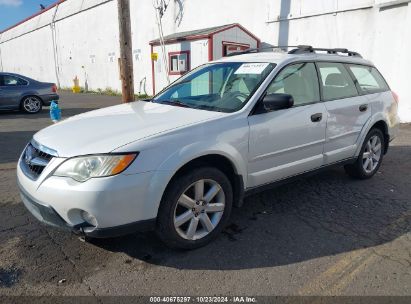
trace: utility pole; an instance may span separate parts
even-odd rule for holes
[[[131,30],[130,11],[130,0],[117,0],[118,4],[118,15],[119,31],[120,53],[119,65],[120,69],[120,77],[122,84],[122,101],[125,103],[129,102],[134,101],[134,84],[133,69],[132,46]]]

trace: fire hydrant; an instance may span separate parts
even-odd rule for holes
[[[79,85],[79,80],[77,76],[75,76],[75,78],[73,80],[73,84],[74,84],[72,88],[72,92],[74,93],[78,93],[82,90],[81,89]]]

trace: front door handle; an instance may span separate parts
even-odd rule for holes
[[[360,105],[359,110],[360,112],[364,112],[368,109],[368,105],[366,104],[362,104],[364,105]]]
[[[322,120],[322,113],[317,113],[312,115],[311,116],[311,121],[314,122],[318,122]]]

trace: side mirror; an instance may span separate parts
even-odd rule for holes
[[[292,95],[280,93],[274,93],[272,94],[266,94],[263,99],[261,103],[266,113],[267,112],[273,111],[290,108],[293,106],[294,102]]]

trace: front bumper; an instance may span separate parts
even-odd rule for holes
[[[34,216],[40,221],[49,225],[62,228],[71,228],[53,208],[49,206],[41,204],[35,201],[30,195],[25,192],[19,184],[20,195],[23,202],[25,206],[31,213]]]
[[[158,196],[153,194],[158,193],[153,187],[151,182],[154,172],[149,172],[129,175],[121,174],[112,177],[94,178],[82,183],[77,182],[69,178],[52,176],[52,171],[64,160],[56,157],[52,159],[36,181],[30,178],[23,172],[19,161],[17,168],[17,178],[22,200],[28,210],[39,220],[49,225],[70,230],[76,233],[94,237],[113,237],[139,231],[152,230],[155,226],[155,220],[158,208]],[[82,215],[84,211],[94,216],[98,223],[94,226],[86,222]]]
[[[76,234],[96,238],[107,238],[120,236],[136,232],[150,231],[155,229],[156,219],[144,220],[118,226],[106,228],[98,228],[91,226],[85,221],[75,225],[71,225],[64,220],[51,206],[41,204],[37,202],[19,186],[20,193],[23,203],[33,216],[37,218],[39,221],[51,226],[66,230],[69,230]]]

